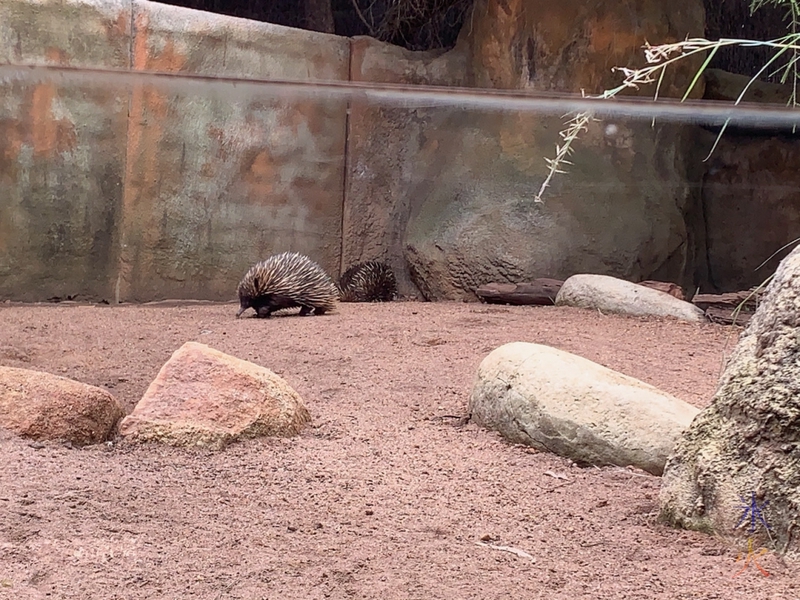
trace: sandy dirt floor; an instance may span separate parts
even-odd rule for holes
[[[660,478],[621,467],[579,468],[562,458],[506,443],[495,434],[461,422],[477,366],[487,353],[502,343],[522,340],[552,345],[646,381],[702,408],[710,402],[725,357],[736,343],[738,328],[616,317],[578,309],[400,302],[384,305],[342,305],[337,313],[320,317],[235,320],[235,304],[107,306],[52,305],[0,307],[0,364],[44,370],[109,389],[130,411],[170,354],[186,341],[195,340],[277,371],[302,395],[314,422],[299,438],[250,440],[217,453],[118,442],[79,449],[56,443],[37,444],[0,431],[0,599],[318,599],[322,598],[417,599],[800,599],[800,568],[770,552],[757,560],[770,575],[766,578],[752,564],[736,578],[741,543],[668,528],[655,519]],[[520,556],[497,547],[514,547],[533,557]]]

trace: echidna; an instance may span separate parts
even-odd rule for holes
[[[306,256],[293,252],[285,252],[273,256],[251,267],[247,272],[237,288],[240,304],[237,318],[249,308],[254,308],[258,317],[269,317],[272,312],[283,309],[297,307],[301,307],[300,316],[306,316],[313,311],[316,316],[334,308],[338,299],[338,290],[333,281],[319,265]]]
[[[395,275],[389,266],[377,261],[367,261],[352,266],[343,273],[339,281],[340,297],[341,302],[385,302],[395,300],[397,293],[397,288]]]

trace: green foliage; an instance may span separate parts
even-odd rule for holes
[[[800,3],[796,0],[752,0],[750,7],[751,15],[761,8],[767,6],[771,6],[775,8],[785,8],[787,11],[785,17],[787,24],[788,37],[796,37],[800,29]],[[797,48],[794,48],[791,53],[791,57],[784,66],[776,70],[776,74],[780,72],[780,82],[784,84],[791,78],[792,84],[792,92],[790,100],[790,105],[797,106],[797,87],[799,75],[797,67],[799,56]]]
[[[655,46],[645,44],[644,50],[647,66],[639,69],[616,67],[612,71],[623,73],[624,79],[620,85],[591,98],[609,100],[628,88],[638,89],[643,85],[656,84],[653,100],[657,100],[660,88],[666,69],[677,62],[696,55],[705,54],[705,59],[681,98],[681,102],[686,100],[719,49],[727,46],[764,47],[775,49],[775,53],[748,82],[733,104],[739,105],[754,82],[771,69],[770,76],[780,74],[780,83],[791,83],[792,90],[787,104],[792,107],[798,107],[797,87],[800,77],[798,66],[800,59],[800,0],[752,0],[750,7],[751,15],[758,9],[769,6],[786,9],[787,35],[774,40],[722,39],[712,41],[701,38],[686,39],[680,42]],[[582,112],[569,118],[560,134],[564,144],[557,144],[555,158],[545,158],[549,171],[539,191],[534,198],[534,202],[543,203],[542,197],[556,173],[565,173],[563,166],[570,164],[567,158],[572,153],[572,145],[594,117],[591,112]],[[705,160],[711,156],[729,123],[729,119],[723,125],[712,148]]]

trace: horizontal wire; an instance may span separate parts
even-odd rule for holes
[[[60,85],[127,86],[153,86],[178,93],[246,100],[266,94],[276,98],[309,97],[409,108],[445,107],[489,111],[509,111],[563,115],[587,111],[595,116],[658,119],[720,126],[726,122],[754,127],[790,127],[800,123],[800,111],[788,107],[747,103],[735,105],[731,102],[709,101],[690,101],[684,102],[635,98],[594,99],[574,94],[534,93],[512,90],[320,80],[278,80],[166,72],[29,64],[0,64],[0,88],[17,83],[51,83]]]

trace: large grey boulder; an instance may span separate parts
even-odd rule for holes
[[[795,249],[780,265],[757,310],[741,337],[726,367],[711,405],[699,414],[677,445],[665,468],[660,500],[661,517],[674,525],[722,534],[731,532],[744,515],[748,527],[755,510],[767,504],[763,514],[779,550],[800,551],[798,528],[800,521],[800,329],[800,249]],[[756,519],[756,533],[766,534],[762,523]]]
[[[479,425],[495,430],[509,440],[568,457],[581,464],[635,466],[654,474],[661,474],[667,457],[680,435],[690,424],[698,409],[647,384],[578,356],[546,346],[522,342],[502,345],[490,353],[480,365],[469,403],[470,418]]]
[[[594,309],[607,312],[637,316],[671,317],[688,321],[702,322],[706,321],[703,310],[694,305],[661,291],[609,276],[590,274],[579,274],[568,278],[561,287],[555,301],[556,305]]]
[[[300,396],[280,377],[268,369],[223,353],[200,343],[186,342],[164,365],[130,415],[120,423],[120,434],[135,441],[159,442],[175,446],[203,446],[219,449],[234,441],[261,436],[295,436],[310,420],[310,416]]]

